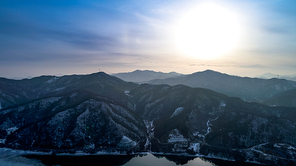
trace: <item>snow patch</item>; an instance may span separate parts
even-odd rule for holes
[[[200,143],[190,143],[190,145],[188,149],[192,149],[194,152],[199,153],[200,147]]]
[[[267,142],[265,143],[261,143],[263,144],[256,145],[250,148],[250,150],[251,150],[264,155],[268,155],[263,152],[259,150],[258,149],[267,144],[269,143]]]
[[[5,144],[6,140],[7,139],[0,139],[0,144]]]
[[[208,135],[212,130],[211,127],[212,126],[211,122],[217,120],[218,118],[219,117],[216,118],[211,120],[209,119],[206,124],[208,128],[207,127],[207,131],[205,135],[204,136]]]
[[[85,146],[86,149],[95,149],[95,144],[93,143],[90,144]]]
[[[136,146],[137,144],[137,143],[128,137],[127,136],[123,136],[121,140],[117,145],[117,147],[122,148],[131,148]]]
[[[76,97],[78,94],[79,93],[75,93],[71,94],[70,98]]]
[[[225,107],[226,105],[227,104],[223,101],[220,102],[220,107]]]
[[[170,118],[171,118],[178,115],[178,114],[182,113],[182,112],[184,109],[184,107],[178,107],[171,116]]]
[[[296,150],[296,148],[290,145],[283,143],[275,143],[273,146],[276,148],[284,148],[290,150]]]
[[[130,92],[129,90],[125,90],[124,92],[128,97]]]
[[[273,145],[275,146],[273,147],[277,148],[281,148],[281,145],[280,147],[277,143]]]
[[[198,136],[199,134],[199,132],[195,132],[194,134],[193,132],[193,136]]]
[[[56,91],[54,92],[59,91],[65,89],[65,87],[60,87],[62,88],[58,88],[52,91]]]
[[[48,80],[47,83],[51,83],[59,79],[58,77],[53,77],[53,78]]]
[[[13,127],[6,129],[7,133],[7,135],[10,135],[11,134],[19,128],[16,127]]]
[[[154,137],[154,128],[153,121],[144,120],[145,125],[146,125],[148,137],[147,137],[145,145],[144,144],[145,149],[148,149],[150,144],[150,152],[151,150],[151,141]]]
[[[170,135],[169,133],[169,137],[168,141],[169,143],[182,142],[187,142],[187,139],[185,138],[184,137],[182,134],[181,135],[177,129],[174,129]]]
[[[208,123],[206,123],[208,128],[207,129],[207,133],[205,135],[209,134],[211,132],[210,121],[209,119],[207,122]]]

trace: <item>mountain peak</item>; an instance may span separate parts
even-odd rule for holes
[[[207,70],[200,72],[203,73],[212,73],[223,74],[221,73],[220,72],[208,69]]]
[[[219,73],[219,72],[209,69],[206,70],[202,72],[212,72]]]
[[[217,72],[219,71],[216,71],[208,69],[208,70],[196,72],[188,75],[190,76],[190,75],[192,76],[201,75],[199,74],[211,76],[214,75],[228,75],[228,74]]]
[[[153,71],[151,70],[136,70],[132,72],[118,73],[112,75],[116,77],[117,77],[125,81],[136,82],[147,82],[151,80],[158,79],[162,79],[174,77],[183,75],[175,72],[166,73]]]

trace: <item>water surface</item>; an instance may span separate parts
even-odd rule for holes
[[[56,155],[36,154],[32,154],[29,152],[14,150],[10,149],[0,148],[0,165],[3,166],[58,166],[56,165],[63,166],[103,166],[117,166],[121,165],[126,166],[159,166],[157,165],[166,166],[174,166],[178,165],[191,166],[225,166],[223,165],[234,166],[238,165],[245,166],[258,166],[257,164],[253,164],[241,162],[237,162],[221,160],[217,159],[208,159],[197,157],[174,155],[147,154],[133,155],[84,155],[80,156],[74,155]]]
[[[178,165],[193,166],[211,166],[215,165],[207,161],[203,160],[199,158],[180,156],[171,155],[167,156],[155,155],[149,153],[144,155],[94,155],[76,156],[72,156],[66,155],[68,156],[58,155],[23,155],[27,158],[40,160],[44,164],[48,166],[56,165],[65,166],[82,166],[80,165],[89,166],[99,166],[103,165],[110,166],[117,166],[121,165],[126,166],[159,166],[157,165],[166,166],[174,166]]]

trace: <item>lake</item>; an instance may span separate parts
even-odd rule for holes
[[[175,166],[178,164],[189,166],[197,166],[195,165],[204,166],[212,166],[215,164],[208,162],[210,161],[205,161],[199,158],[191,157],[179,156],[171,155],[167,156],[155,155],[148,153],[149,154],[135,155],[88,155],[82,156],[54,155],[24,155],[24,157],[31,159],[36,159],[40,161],[44,164],[50,166],[54,165],[69,166],[82,166],[80,165],[89,166],[99,166],[103,165],[116,166],[120,165],[127,166],[152,166],[150,165],[156,166],[160,165],[165,166]]]
[[[208,159],[197,157],[182,156],[172,155],[160,155],[148,153],[149,154],[131,155],[84,155],[80,156],[70,155],[47,155],[25,154],[27,153],[11,150],[7,150],[0,149],[0,165],[3,166],[66,166],[117,166],[121,165],[126,166],[159,166],[157,165],[166,166],[174,166],[178,165],[191,166],[212,166],[219,165],[217,166],[227,165],[231,165],[256,166],[257,164],[227,161],[215,159]]]

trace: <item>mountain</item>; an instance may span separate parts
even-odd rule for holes
[[[270,107],[255,103],[248,103],[243,101],[238,98],[233,98],[210,90],[198,88],[192,88],[181,85],[174,86],[162,85],[155,86],[146,84],[132,90],[130,94],[137,104],[136,111],[142,117],[151,121],[150,127],[153,132],[149,138],[152,143],[152,151],[158,152],[177,153],[202,154],[208,156],[212,156],[234,160],[267,162],[264,160],[276,160],[276,158],[283,158],[287,157],[290,158],[282,163],[289,162],[295,158],[296,152],[295,146],[296,112],[295,108],[277,107]],[[264,156],[270,157],[270,159],[264,158]],[[272,162],[267,164],[271,166]]]
[[[277,78],[269,79],[264,79],[243,77],[233,76],[213,71],[209,70],[201,72],[197,72],[189,75],[185,75],[174,78],[160,79],[149,81],[150,84],[160,84],[177,85],[181,84],[186,85],[192,87],[197,87],[209,89],[225,94],[231,97],[238,97],[246,101],[257,102],[261,102],[275,95],[287,90],[296,89],[296,82],[282,79],[275,79]]]
[[[273,78],[288,79],[286,80],[296,81],[296,75],[278,75],[271,73],[265,73],[262,75],[256,77],[258,78],[269,79]]]
[[[4,136],[6,140],[5,143],[14,148],[29,149],[53,149],[60,152],[62,148],[63,151],[71,150],[82,150],[86,152],[94,152],[100,149],[106,149],[126,147],[133,148],[137,143],[146,138],[145,126],[141,118],[139,118],[132,112],[128,109],[123,107],[119,104],[105,97],[83,93],[72,93],[65,96],[59,96],[35,100],[26,104],[6,109],[0,113],[1,115],[0,121],[2,122],[1,127],[3,133],[5,129],[8,133]],[[122,144],[126,142],[130,144]]]
[[[170,86],[166,85],[137,84],[124,81],[101,72],[88,75],[75,75],[58,77],[52,76],[43,76],[30,79],[18,80],[0,79],[0,92],[5,95],[0,96],[2,107],[0,111],[0,146],[18,149],[45,151],[54,153],[75,153],[82,152],[94,154],[104,152],[141,152],[150,150],[154,152],[182,154],[201,155],[211,158],[222,158],[230,160],[256,162],[271,165],[290,165],[296,164],[296,112],[295,108],[283,107],[269,107],[261,104],[246,102],[238,98],[228,96],[208,89],[198,88],[193,88],[183,85]]]
[[[265,73],[259,76],[256,77],[260,78],[267,79],[275,78],[279,78],[279,75],[278,75],[271,73]]]
[[[146,128],[144,122],[136,115],[131,111],[129,101],[127,96],[124,92],[129,88],[137,85],[132,83],[128,83],[104,73],[96,73],[89,75],[78,75],[58,77],[48,76],[44,76],[27,80],[22,80],[18,81],[5,79],[2,84],[6,85],[12,89],[6,88],[1,89],[2,94],[6,94],[0,99],[3,101],[11,96],[12,99],[9,106],[4,102],[1,112],[0,125],[2,141],[10,147],[26,149],[40,149],[71,150],[83,150],[87,152],[92,152],[99,148],[109,150],[113,148],[121,149],[134,148],[137,144],[146,138]]]
[[[125,81],[131,82],[135,82],[140,83],[149,81],[155,79],[162,79],[175,77],[183,75],[175,72],[173,72],[167,73],[151,71],[149,70],[137,70],[132,72],[121,73],[113,74],[113,76],[117,77]]]
[[[264,101],[263,103],[267,105],[274,106],[281,106],[292,107],[296,107],[296,89],[291,90],[285,91],[274,96]]]
[[[55,76],[46,76],[36,77],[31,79],[15,80],[11,80],[3,78],[0,78],[0,101],[2,108],[5,108],[13,105],[27,102],[37,98],[39,98],[73,92],[78,91],[84,91],[99,94],[107,95],[109,97],[114,98],[125,96],[125,93],[122,94],[123,89],[128,89],[129,87],[134,86],[134,84],[125,82],[115,77],[112,77],[102,72],[88,75],[77,75],[57,77]],[[107,93],[111,90],[114,93]]]

